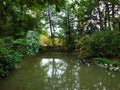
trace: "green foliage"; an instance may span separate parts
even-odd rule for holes
[[[27,38],[26,42],[27,48],[27,54],[33,55],[37,53],[38,53],[39,49],[39,36],[37,32],[33,31],[28,31],[26,38]]]
[[[90,55],[89,50],[90,46],[88,44],[90,36],[88,35],[83,35],[80,39],[76,40],[76,47],[77,51],[81,52],[80,53],[80,57],[83,58],[90,56],[89,53]]]
[[[113,63],[109,60],[110,59],[105,58],[95,58],[94,61],[104,64],[108,64],[109,65]]]
[[[16,39],[18,40],[14,40],[12,44],[12,49],[16,50],[15,51],[19,52],[23,55],[27,54],[26,53],[26,43],[25,45],[26,41],[25,39]]]
[[[4,78],[5,77],[10,74],[8,73],[13,69],[14,69],[17,64],[21,62],[23,57],[26,53],[26,46],[24,45],[25,41],[25,39],[21,39],[13,40],[13,38],[11,37],[7,37],[3,39],[0,39],[0,45],[1,43],[0,48],[0,77]]]
[[[118,67],[116,66],[120,66],[120,61],[119,60],[115,61],[111,61],[110,59],[104,58],[95,58],[94,61],[100,63],[110,65],[108,66],[112,65]]]
[[[0,30],[1,34],[0,32],[0,37],[11,36],[16,39],[17,37],[17,39],[22,37],[23,38],[26,34],[28,30],[36,30],[40,32],[39,29],[42,27],[41,22],[45,16],[44,16],[43,12],[45,9],[47,5],[55,5],[56,10],[59,11],[60,11],[61,6],[62,7],[64,7],[66,0],[58,1],[60,0],[32,0],[34,1],[26,0],[19,0],[15,1],[11,0],[2,0],[4,1],[0,1]]]
[[[12,43],[13,42],[13,38],[11,37],[5,37],[4,39],[4,43]]]
[[[96,53],[96,56],[119,56],[120,54],[119,50],[120,52],[120,34],[118,32],[112,31],[102,31],[104,32],[99,32],[92,35],[90,42],[91,49],[94,50],[92,52],[94,56]]]
[[[119,57],[120,55],[120,51],[119,53],[120,49],[120,34],[118,32],[114,31],[100,31],[102,32],[97,32],[93,34],[87,38],[85,39],[81,39],[80,42],[81,42],[79,47],[81,48],[81,57],[84,53],[84,57],[101,57],[99,56],[106,57]]]
[[[9,73],[10,70],[14,69],[16,64],[21,62],[22,58],[20,57],[22,57],[20,53],[18,52],[16,52],[9,47],[6,47],[0,46],[0,77],[6,77]]]

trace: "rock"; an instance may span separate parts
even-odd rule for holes
[[[101,66],[99,67],[103,67],[105,66],[101,63],[97,65]]]
[[[112,66],[110,67],[109,68],[110,71],[114,70],[114,67]]]
[[[114,65],[110,64],[109,66],[112,67]]]
[[[114,71],[118,71],[119,69],[119,67],[115,67],[114,70]]]
[[[108,64],[104,64],[104,68],[108,69],[106,68],[108,68]]]

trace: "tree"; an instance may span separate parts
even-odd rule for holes
[[[91,22],[90,24],[94,26],[92,27],[96,27],[96,30],[94,31],[103,30],[104,30],[108,28],[111,29],[115,29],[115,22],[112,21],[115,21],[111,19],[115,19],[114,18],[119,16],[118,11],[119,13],[118,7],[120,3],[119,4],[119,0],[105,0],[107,1],[99,0],[82,0],[78,1],[76,0],[72,3],[72,7],[75,11],[75,15],[77,16],[78,20],[79,23],[80,21],[83,25],[83,31],[89,30],[88,29],[87,27],[91,26],[89,25],[89,21]],[[92,28],[91,29],[92,31]]]
[[[15,1],[11,0],[1,0],[0,3],[0,21],[1,19],[0,23],[1,23],[0,27],[0,31],[3,32],[0,36],[3,37],[9,35],[14,37],[15,38],[19,38],[25,36],[27,31],[30,29],[33,30],[36,28],[37,29],[39,29],[35,27],[39,26],[38,23],[40,20],[38,21],[36,15],[35,17],[31,16],[34,15],[28,11],[30,11],[34,12],[37,14],[39,13],[36,13],[37,11],[41,11],[41,12],[46,8],[46,4],[54,5],[56,6],[56,10],[60,9],[61,5],[62,6],[61,2],[58,1],[60,0],[47,0],[43,1],[35,0],[29,1],[31,0],[19,0]],[[29,21],[29,23],[27,22],[25,21]],[[63,4],[64,0],[62,2]],[[30,26],[29,24],[30,22]],[[30,13],[27,13],[28,12]]]

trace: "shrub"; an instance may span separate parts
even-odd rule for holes
[[[50,38],[43,35],[40,35],[40,41],[39,39],[40,45],[47,46],[52,46],[52,40]]]
[[[28,31],[26,37],[26,42],[27,50],[27,54],[32,55],[34,55],[39,52],[39,36],[37,32],[35,31]]]
[[[80,57],[83,58],[90,56],[90,46],[88,44],[90,36],[88,35],[84,35],[81,39],[80,37],[80,41],[79,39],[77,46],[75,47],[79,49],[78,50],[80,53]]]
[[[5,37],[4,39],[4,43],[12,43],[13,42],[13,38],[11,37]]]
[[[86,38],[87,37],[85,37],[79,41],[81,42],[80,47],[81,51],[79,52],[83,54],[79,54],[82,56],[84,53],[84,57],[101,57],[99,56],[106,57],[113,57],[114,55],[114,57],[118,56],[116,57],[120,56],[120,34],[118,32],[114,31],[100,31],[102,32],[97,32]]]
[[[6,47],[0,46],[0,77],[4,77],[8,75],[10,70],[14,69],[16,64],[21,62],[22,58],[21,59],[21,54],[18,52],[16,52],[9,47]]]
[[[24,39],[16,39],[18,40],[14,40],[12,44],[13,44],[13,47],[11,48],[15,49],[13,50],[20,53],[24,55],[26,54],[26,44],[25,46],[26,40]]]
[[[0,45],[1,43],[0,48],[0,77],[6,77],[12,69],[14,69],[16,65],[22,61],[22,59],[26,52],[26,46],[24,45],[20,45],[26,42],[25,41],[24,39],[19,39],[15,40],[11,39],[13,38],[7,37],[2,39],[0,39]]]

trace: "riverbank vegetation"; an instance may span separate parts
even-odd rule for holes
[[[86,58],[89,57],[99,57],[114,58],[119,58],[120,56],[120,51],[119,53],[120,49],[120,33],[117,31],[113,31],[107,30],[109,31],[103,31],[94,33],[91,35],[86,35],[82,38],[81,39],[79,42],[79,47],[80,47],[79,49],[80,53],[80,57]]]
[[[112,61],[112,60],[105,58],[95,58],[94,60],[95,64],[96,64],[101,67],[102,67],[111,71],[119,71],[120,73],[120,60],[116,60],[118,59]]]
[[[0,50],[0,77],[3,78],[7,76],[8,76],[10,71],[15,69],[22,60],[23,57],[26,52],[26,50],[25,46],[23,46],[20,44],[24,42],[24,40],[20,39],[12,41],[14,40],[10,37],[5,37],[7,38],[0,39],[0,45],[1,43]]]
[[[34,55],[43,50],[42,47],[46,46],[47,51],[54,50],[58,51],[59,47],[62,51],[70,53],[75,52],[80,53],[77,55],[81,58],[79,59],[84,59],[88,60],[91,59],[101,63],[108,64],[108,66],[112,64],[118,67],[119,67],[120,53],[120,12],[119,8],[120,4],[120,0],[105,0],[107,1],[99,0],[60,0],[62,1],[56,0],[19,0],[15,1],[11,0],[4,0],[0,1],[0,35],[0,77],[6,77],[9,73],[12,70],[16,68],[18,63],[20,63],[25,55]],[[115,58],[115,62],[111,61]],[[57,47],[57,49],[51,49],[54,48]]]

